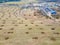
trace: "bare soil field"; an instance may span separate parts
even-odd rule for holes
[[[25,10],[26,9],[21,10],[19,7],[12,6],[8,7],[0,7],[0,45],[60,45],[60,17],[59,16],[55,18],[58,18],[56,20],[58,21],[55,21],[48,17],[42,15],[40,11],[36,10],[29,9]],[[57,11],[60,16],[60,11],[57,10]]]

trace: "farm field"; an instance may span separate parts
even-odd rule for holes
[[[40,11],[36,10],[29,9],[23,10],[25,9],[20,9],[19,7],[13,6],[10,6],[6,7],[0,7],[0,45],[60,45],[60,16],[56,17],[57,19],[56,20],[58,21],[55,21],[48,17],[42,15]],[[60,15],[60,11],[59,11],[56,9],[58,13],[57,15]]]

